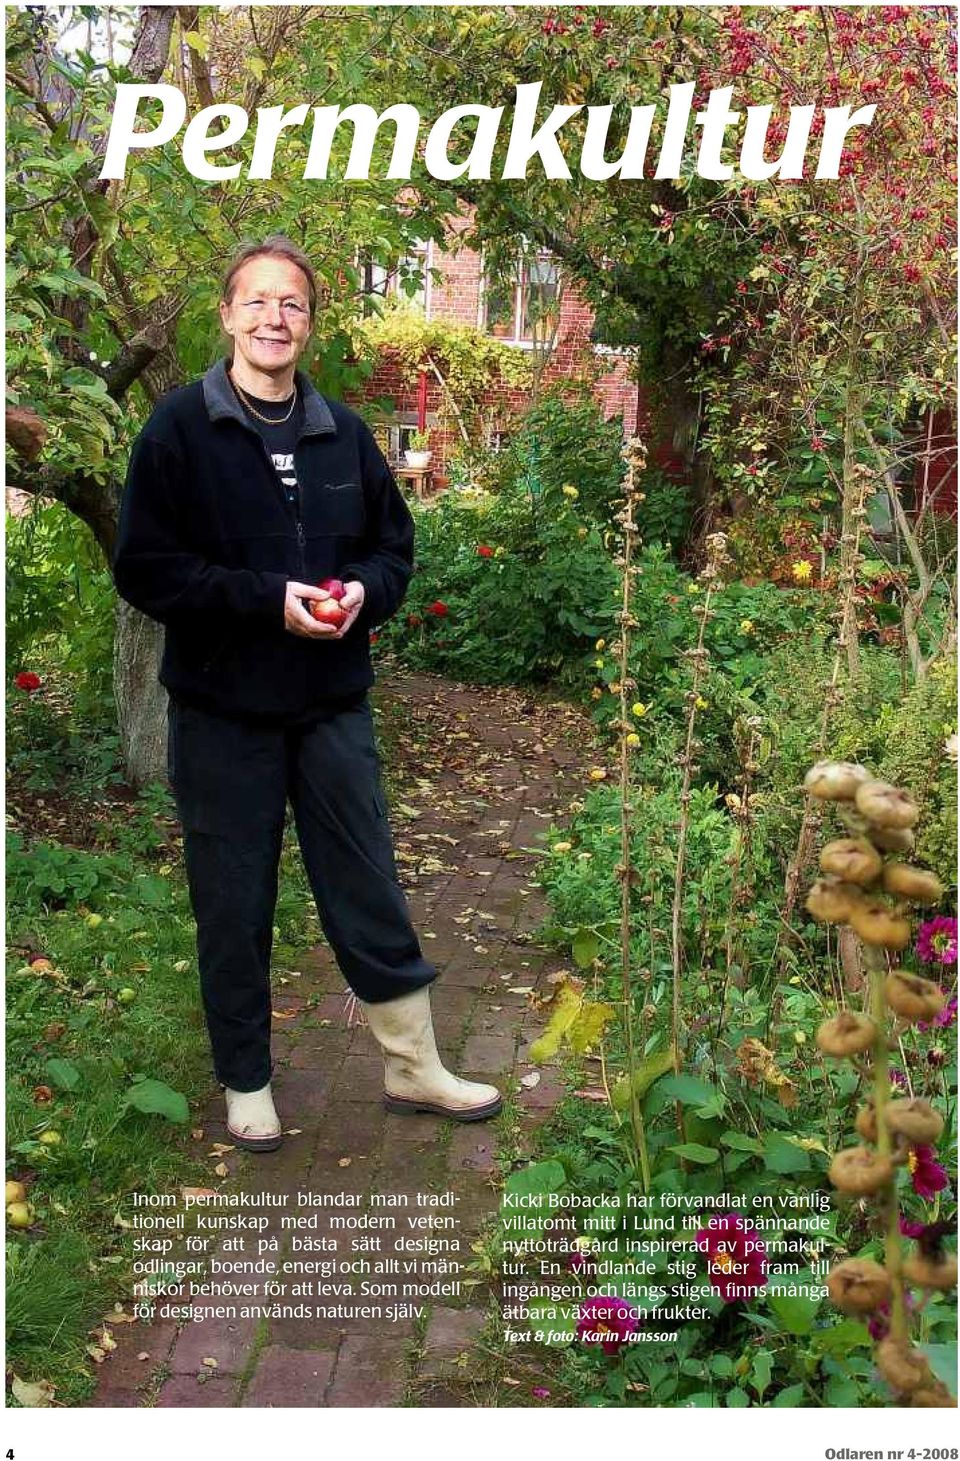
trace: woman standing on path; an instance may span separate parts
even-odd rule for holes
[[[250,1150],[273,1150],[282,1139],[270,1085],[270,950],[286,804],[292,802],[300,847],[325,935],[385,1054],[385,1100],[392,1111],[426,1111],[460,1120],[481,1120],[498,1112],[502,1098],[493,1086],[463,1081],[445,1070],[436,1051],[428,989],[438,972],[423,956],[397,874],[368,696],[373,681],[368,631],[394,614],[403,600],[413,565],[414,520],[368,427],[351,409],[322,397],[295,366],[309,339],[316,306],[316,283],[308,258],[287,239],[276,236],[240,251],[225,276],[219,316],[234,349],[202,378],[161,399],[134,445],[123,499],[113,569],[120,596],[167,627],[160,679],[169,692],[169,771],[183,828],[187,876],[196,924],[201,987],[217,1078],[225,1091],[229,1137]],[[318,622],[306,605],[326,603],[329,622]]]

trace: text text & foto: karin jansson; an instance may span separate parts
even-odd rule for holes
[[[304,127],[312,110],[309,147],[302,178],[326,179],[336,128],[349,121],[354,129],[345,179],[368,179],[378,128],[388,121],[396,131],[387,179],[409,179],[420,139],[421,115],[415,106],[399,102],[379,114],[369,105],[311,107],[305,102],[292,107],[272,106],[257,109],[248,178],[270,179],[281,133]],[[182,93],[171,84],[141,85],[120,83],[117,92],[101,179],[122,179],[129,155],[167,145],[185,126],[188,105]],[[491,179],[493,156],[506,109],[470,103],[448,109],[429,127],[422,154],[426,171],[437,180]],[[537,157],[547,178],[561,180],[572,176],[558,138],[563,126],[585,107],[558,104],[538,126],[537,111],[542,82],[516,85],[501,179],[526,179],[528,165]],[[621,156],[607,161],[606,147],[613,106],[588,106],[578,169],[585,178],[601,181],[643,178],[651,132],[658,105],[632,106]],[[746,179],[761,180],[777,175],[783,180],[802,179],[817,104],[790,106],[788,128],[778,159],[765,159],[765,144],[773,107],[766,104],[748,106],[737,171]],[[250,129],[250,116],[239,104],[221,103],[203,108],[185,127],[181,148],[185,168],[197,179],[219,181],[240,177],[240,161],[209,161],[207,156],[239,145]],[[731,110],[732,85],[710,91],[705,108],[695,114],[694,125],[701,130],[695,170],[700,177],[729,180],[735,169],[720,159],[728,128],[739,125],[743,113]],[[679,179],[688,139],[695,83],[671,84],[654,178]],[[877,107],[873,103],[854,110],[848,105],[823,108],[822,132],[814,177],[836,180],[848,131],[870,125]],[[456,126],[469,118],[476,122],[468,156],[452,162],[448,153]],[[163,110],[155,126],[136,130],[140,102],[158,99]]]

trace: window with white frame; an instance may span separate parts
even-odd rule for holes
[[[360,291],[363,297],[363,313],[372,314],[376,308],[373,302],[376,297],[384,301],[389,297],[396,297],[428,313],[429,299],[429,266],[430,240],[416,240],[410,246],[407,253],[389,267],[372,256],[358,252],[356,259]]]
[[[555,331],[558,319],[560,287],[559,270],[556,262],[549,254],[539,253],[520,258],[513,273],[504,280],[486,280],[484,291],[484,326],[487,332],[497,338],[514,343],[540,343],[548,341]]]

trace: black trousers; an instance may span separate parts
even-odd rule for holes
[[[270,963],[279,864],[288,797],[292,805],[301,852],[324,932],[340,969],[358,998],[369,1003],[385,1002],[434,981],[438,971],[423,956],[397,873],[370,707],[367,699],[294,729],[260,729],[170,700],[168,769],[182,825],[188,885],[196,924],[201,988],[217,1080],[235,1091],[258,1090],[270,1080]]]

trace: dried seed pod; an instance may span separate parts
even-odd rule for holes
[[[831,1302],[844,1313],[850,1315],[860,1315],[872,1313],[883,1304],[890,1302],[892,1291],[891,1279],[886,1269],[871,1259],[860,1259],[854,1258],[842,1262],[833,1268],[828,1278],[828,1291]]]
[[[876,1112],[873,1105],[869,1104],[858,1111],[855,1120],[855,1128],[858,1134],[863,1137],[865,1141],[875,1144],[878,1138]]]
[[[875,1354],[877,1366],[882,1376],[897,1394],[908,1394],[933,1385],[934,1379],[925,1358],[919,1349],[907,1342],[889,1337],[878,1345]]]
[[[868,780],[857,786],[855,800],[858,810],[874,825],[884,828],[908,828],[914,826],[919,817],[919,809],[908,793],[889,783],[878,780]]]
[[[868,1016],[850,1011],[845,1011],[821,1023],[816,1034],[816,1043],[825,1054],[841,1058],[864,1052],[874,1046],[877,1036],[877,1025]]]
[[[853,911],[863,900],[862,891],[854,885],[819,878],[810,888],[805,906],[814,918],[821,922],[836,923],[849,922]]]
[[[833,841],[825,845],[820,854],[820,868],[825,873],[839,878],[844,882],[865,886],[871,884],[882,874],[883,864],[879,852],[864,838],[846,838]]]
[[[957,1286],[958,1272],[957,1254],[953,1253],[941,1252],[937,1257],[918,1251],[906,1258],[903,1267],[903,1272],[908,1281],[922,1288],[949,1292]]]
[[[944,889],[943,885],[933,872],[895,861],[887,864],[883,869],[883,887],[886,892],[922,904],[935,904],[943,897]]]
[[[900,1017],[908,1021],[931,1020],[945,1005],[945,997],[939,987],[931,980],[899,970],[893,970],[886,978],[884,989],[887,1005]]]
[[[869,835],[874,845],[884,851],[909,853],[913,851],[915,844],[915,837],[913,832],[910,828],[878,827],[871,827]]]
[[[944,1121],[940,1114],[925,1100],[920,1098],[894,1100],[887,1103],[884,1112],[884,1121],[891,1134],[902,1137],[911,1145],[927,1145],[936,1143],[943,1131]]]
[[[869,1195],[878,1191],[891,1182],[893,1177],[893,1166],[890,1160],[867,1147],[859,1146],[838,1152],[832,1161],[828,1175],[831,1182],[838,1190],[856,1196]]]
[[[852,800],[859,785],[870,779],[870,773],[863,767],[855,763],[822,761],[815,764],[807,773],[804,782],[804,788],[811,795],[821,800]]]
[[[849,920],[851,926],[864,943],[897,951],[904,949],[910,941],[911,925],[909,920],[898,916],[886,905],[875,900],[863,900],[852,908]]]
[[[936,1381],[932,1387],[923,1387],[913,1392],[909,1398],[909,1408],[957,1408],[957,1400],[941,1381]]]

